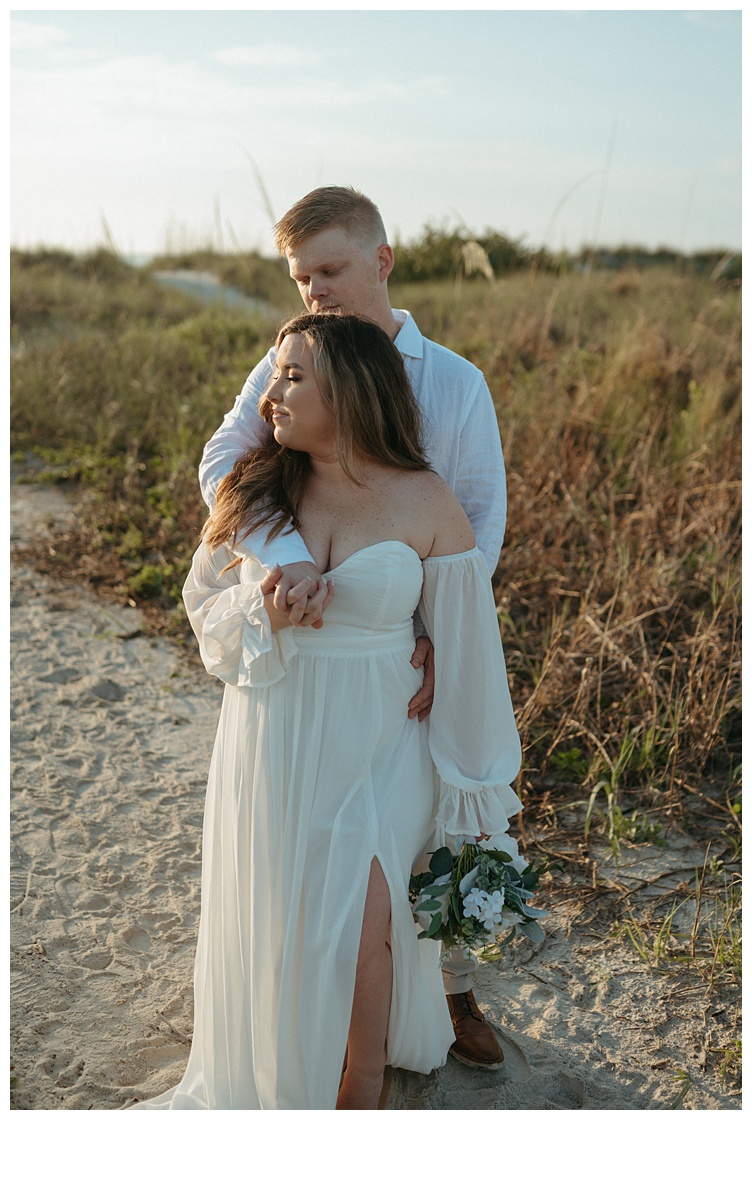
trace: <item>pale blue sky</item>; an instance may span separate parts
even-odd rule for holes
[[[313,186],[347,182],[367,192],[380,207],[390,236],[413,237],[427,221],[499,229],[531,246],[578,248],[583,242],[667,244],[686,250],[741,245],[741,13],[737,10],[684,11],[354,10],[254,11],[15,10],[11,15],[11,242],[90,248],[102,239],[102,215],[123,253],[149,253],[204,239],[272,251],[269,223],[244,148],[253,155],[267,185],[276,217]]]

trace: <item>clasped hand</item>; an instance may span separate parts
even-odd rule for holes
[[[313,563],[308,560],[281,566],[277,565],[268,572],[261,584],[262,594],[271,598],[266,607],[274,632],[290,624],[297,626],[311,626],[318,629],[323,625],[323,613],[333,598],[334,586],[331,581],[326,581]]]

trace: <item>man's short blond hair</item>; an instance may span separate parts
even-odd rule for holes
[[[387,241],[384,225],[377,207],[362,193],[351,187],[319,187],[295,203],[274,227],[275,242],[280,254],[284,254],[308,237],[330,228],[340,228],[359,241],[364,248],[370,250],[375,249]]]

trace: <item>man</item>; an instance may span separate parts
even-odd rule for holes
[[[494,573],[503,540],[506,511],[505,473],[497,421],[488,388],[480,371],[463,358],[423,337],[409,312],[391,309],[387,283],[395,261],[379,212],[368,198],[351,188],[318,188],[296,203],[275,226],[275,240],[309,313],[352,311],[376,321],[388,332],[403,355],[406,371],[423,416],[425,452],[432,466],[455,491],[473,526],[476,542]],[[269,571],[264,587],[294,624],[321,626],[328,601],[322,578],[300,536],[291,530],[267,545],[262,530],[238,543],[237,551],[254,554]],[[218,486],[242,453],[266,440],[267,427],[258,414],[258,403],[273,377],[276,353],[273,347],[250,374],[234,406],[205,448],[199,472],[202,495],[212,510]],[[475,965],[456,951],[444,963],[443,976],[456,1039],[449,1053],[468,1064],[492,1070],[502,1065],[503,1053],[474,1000],[471,988]],[[424,683],[409,705],[408,716],[423,721],[430,711],[434,685],[433,652],[429,639],[416,626],[416,647],[410,663],[424,670]]]

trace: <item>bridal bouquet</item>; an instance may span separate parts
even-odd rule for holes
[[[482,958],[495,957],[518,931],[534,942],[541,942],[545,935],[537,921],[548,913],[528,906],[539,883],[539,873],[520,856],[515,839],[503,833],[478,843],[463,844],[455,855],[446,845],[435,851],[430,858],[428,871],[410,877],[409,891],[414,917],[423,930],[417,936],[442,941],[445,951],[456,945],[462,946],[468,951],[479,949]]]

